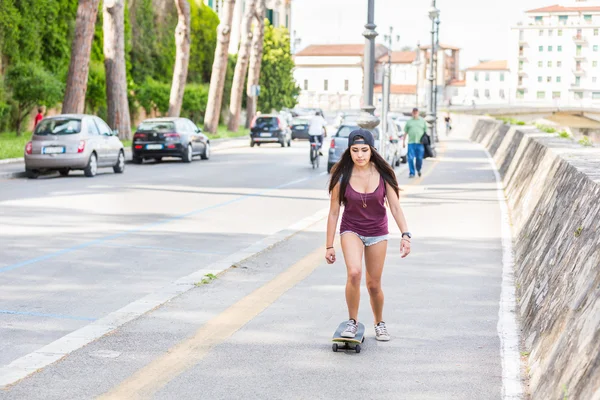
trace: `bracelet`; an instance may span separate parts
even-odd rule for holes
[[[326,247],[326,250],[332,249],[335,247],[331,246],[333,247]]]

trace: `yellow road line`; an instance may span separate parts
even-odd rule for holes
[[[98,398],[102,400],[150,398],[159,390],[175,378],[201,361],[212,348],[222,343],[268,307],[287,291],[311,274],[322,261],[325,250],[322,246],[302,259],[269,282],[242,299],[206,323],[191,337],[179,343],[170,349],[162,356],[138,371],[107,393]]]
[[[432,166],[426,170],[422,175],[422,176],[408,183],[415,185],[419,184],[434,171],[435,168],[440,161],[440,157],[444,154],[447,148],[446,142],[442,142],[442,144],[439,149],[437,156],[434,160],[434,162],[430,165]]]

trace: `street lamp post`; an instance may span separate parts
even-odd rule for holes
[[[384,35],[384,39],[388,47],[388,60],[384,67],[382,91],[383,104],[382,105],[382,120],[380,144],[380,153],[385,160],[387,156],[386,152],[387,148],[386,143],[388,139],[388,116],[390,109],[391,83],[391,67],[392,55],[393,33],[393,27],[389,27],[389,35]],[[399,34],[397,37],[399,42]]]
[[[421,64],[422,64],[420,58],[420,53],[421,47],[419,42],[417,43],[416,52],[416,57],[414,62],[413,60],[413,65],[416,66],[416,102],[415,107],[419,109],[419,83],[420,77],[419,73]]]
[[[435,147],[436,137],[437,137],[436,126],[436,121],[437,119],[434,102],[435,80],[434,76],[436,73],[437,50],[435,32],[436,34],[436,21],[439,17],[440,12],[436,7],[436,0],[432,0],[432,4],[429,11],[429,16],[432,22],[431,35],[431,45],[430,68],[429,75],[430,87],[429,112],[428,121],[431,125],[431,136],[432,146]]]
[[[372,130],[379,125],[380,120],[374,115],[375,108],[373,104],[374,79],[375,59],[375,39],[378,35],[375,30],[376,26],[374,23],[374,0],[368,0],[368,18],[363,35],[366,39],[365,41],[364,60],[364,102],[361,115],[357,122],[360,127],[368,130]]]
[[[433,109],[435,138],[432,138],[432,141],[439,142],[439,136],[437,130],[437,121],[438,99],[438,64],[439,34],[439,29],[440,21],[439,14],[435,21],[436,27],[436,52],[434,66],[435,71],[434,76],[434,99],[433,103],[434,107]]]

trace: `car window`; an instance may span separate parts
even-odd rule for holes
[[[189,127],[185,121],[180,119],[175,121],[176,132],[182,134],[187,134],[191,133]]]
[[[268,128],[275,128],[279,126],[277,117],[260,117],[256,119],[255,123],[255,127],[259,129]]]
[[[146,121],[141,123],[138,127],[137,132],[147,132],[168,133],[173,133],[176,131],[175,127],[175,123],[172,121]]]
[[[305,118],[294,118],[292,124],[295,125],[304,125],[309,124],[309,120]]]
[[[197,129],[198,129],[196,125],[191,121],[190,120],[186,120],[186,122],[189,128],[188,128],[191,133],[196,133]]]
[[[43,136],[44,135],[57,135],[76,134],[81,132],[81,119],[69,118],[49,118],[41,121],[37,126],[35,131],[35,135]]]
[[[103,121],[99,118],[94,118],[94,122],[95,121],[98,128],[100,134],[103,135],[111,135],[112,133],[109,126]]]
[[[345,138],[349,137],[350,133],[355,130],[360,129],[358,126],[344,125],[339,128],[339,129],[336,135],[336,136],[340,137]],[[375,140],[379,139],[379,131],[377,128],[371,131],[373,135]]]
[[[96,124],[92,118],[87,118],[86,121],[87,128],[87,132],[89,135],[96,136],[100,135],[100,132]]]

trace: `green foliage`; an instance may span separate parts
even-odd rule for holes
[[[283,28],[275,28],[267,21],[265,21],[265,31],[262,61],[260,79],[261,92],[258,98],[258,109],[262,112],[269,112],[272,110],[279,110],[285,107],[292,108],[296,105],[299,88],[296,84],[293,75],[294,62],[291,56],[289,35],[287,29]]]
[[[4,133],[0,134],[0,159],[16,158],[23,157],[25,145],[30,139],[32,135],[28,134],[18,136],[13,132],[8,133]]]
[[[567,139],[570,139],[571,138],[568,132],[567,132],[563,130],[559,133],[559,137]]]
[[[518,120],[514,118],[506,117],[499,117],[495,119],[497,119],[502,121],[503,123],[511,125],[514,125],[523,126],[527,124],[523,121]]]
[[[590,136],[584,136],[583,138],[578,141],[578,143],[586,147],[592,147],[593,145],[593,143],[589,137]]]
[[[203,118],[207,107],[209,87],[207,84],[186,84],[182,106],[181,117],[189,118],[198,125],[203,125]]]
[[[44,105],[50,108],[60,102],[63,96],[64,86],[56,77],[41,66],[33,63],[20,63],[11,67],[6,74],[6,84],[12,91],[12,97],[18,105],[18,109],[15,124],[17,134],[20,134],[20,129],[21,123],[27,115],[31,112],[35,105]]]
[[[163,114],[168,112],[171,85],[166,83],[156,81],[149,77],[144,83],[137,88],[136,94],[136,98],[140,105],[144,108],[147,113],[156,112]]]
[[[555,133],[556,131],[556,129],[555,128],[540,124],[536,124],[537,129],[543,132],[550,133]]]
[[[213,10],[202,3],[198,4],[192,0],[190,3],[191,19],[191,38],[190,57],[188,71],[188,82],[203,83],[209,83],[211,75],[214,56],[217,40],[217,28],[219,23],[219,19],[217,15]]]
[[[88,113],[97,115],[105,121],[107,118],[106,89],[106,82],[105,69],[104,65],[101,61],[91,60],[90,62],[88,82],[86,97],[86,112]]]
[[[222,99],[221,111],[224,115],[228,113],[231,96],[231,90],[235,71],[235,67],[237,60],[237,55],[229,55],[228,58],[227,68]]]

